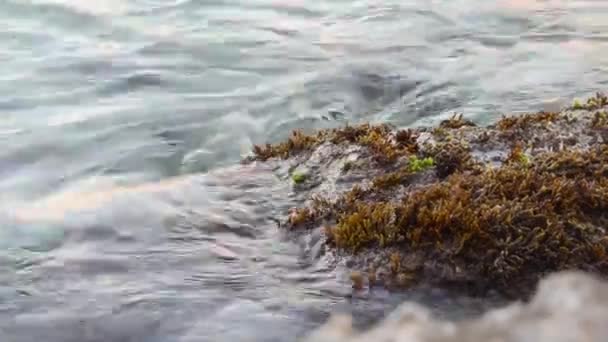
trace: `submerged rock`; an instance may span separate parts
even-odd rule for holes
[[[255,146],[254,155],[243,162],[275,163],[286,170],[307,169],[307,177],[294,189],[304,204],[288,212],[280,227],[296,234],[320,230],[325,237],[324,248],[327,259],[366,275],[367,281],[358,281],[355,287],[384,285],[389,288],[438,285],[480,294],[496,290],[515,297],[526,297],[540,278],[552,272],[573,269],[585,270],[604,275],[608,274],[608,236],[605,229],[608,218],[608,116],[605,110],[608,100],[604,95],[598,94],[586,102],[558,112],[543,112],[507,117],[488,127],[479,127],[459,114],[443,121],[436,128],[397,129],[388,125],[361,125],[321,131],[309,135],[296,130],[287,141],[274,145]]]
[[[458,322],[441,321],[434,319],[428,310],[416,304],[408,303],[403,304],[383,321],[364,333],[353,330],[349,316],[335,316],[324,326],[310,335],[305,342],[349,342],[366,341],[389,342],[393,341],[422,342],[447,342],[456,341],[478,342],[495,341],[544,342],[605,341],[608,334],[608,283],[586,274],[575,272],[564,272],[552,275],[541,281],[537,293],[529,303],[518,302],[503,308],[488,312],[481,317],[473,320]]]

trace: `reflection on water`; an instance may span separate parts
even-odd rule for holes
[[[451,296],[438,289],[414,293],[390,294],[380,291],[352,295],[346,270],[329,268],[326,260],[307,254],[311,241],[285,236],[276,229],[275,218],[299,201],[286,180],[274,175],[270,166],[240,167],[235,164],[254,142],[282,139],[294,127],[310,129],[363,121],[381,121],[404,125],[430,124],[458,110],[477,122],[487,123],[505,112],[541,109],[544,99],[580,97],[605,86],[608,2],[592,1],[342,1],[319,2],[262,0],[249,1],[63,0],[0,1],[0,38],[4,43],[0,56],[4,68],[0,72],[0,143],[0,331],[3,341],[250,341],[292,340],[324,321],[332,311],[353,311],[358,324],[368,325],[405,298],[427,303],[440,317],[459,318],[480,312],[498,302]]]

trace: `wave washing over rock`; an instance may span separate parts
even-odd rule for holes
[[[556,341],[602,340],[607,334],[605,285],[587,275],[571,273],[551,277],[550,273],[580,270],[603,277],[608,273],[606,224],[608,220],[608,99],[601,94],[563,110],[509,116],[488,127],[479,127],[459,114],[431,128],[398,129],[387,125],[360,125],[320,131],[311,135],[295,131],[286,142],[255,147],[253,155],[241,165],[156,183],[105,189],[101,192],[61,194],[13,209],[7,221],[47,228],[47,223],[60,222],[62,230],[53,257],[34,265],[38,271],[20,274],[19,284],[29,285],[40,279],[41,288],[26,289],[13,312],[7,311],[0,328],[10,341],[31,341],[33,336],[55,341],[109,340],[165,338],[165,332],[148,331],[145,322],[163,322],[160,329],[179,330],[180,341],[245,339],[254,340],[286,340],[320,325],[338,302],[350,301],[356,328],[368,326],[404,297],[418,301],[428,289],[438,295],[426,302],[441,319],[465,319],[467,301],[450,300],[467,297],[476,299],[469,311],[476,315],[514,299],[529,301],[540,279],[550,277],[529,304],[515,304],[472,321],[449,322],[433,320],[429,310],[407,303],[370,332],[355,332],[347,319],[337,318],[310,336],[311,341],[369,340],[406,341],[547,340],[557,334]],[[124,284],[164,302],[167,287],[175,289],[170,296],[174,309],[159,312],[128,304],[126,313],[139,319],[132,324],[114,311],[133,298],[122,294]],[[215,309],[214,302],[226,299],[218,286],[234,299],[219,316],[206,314],[205,308]],[[67,298],[77,301],[79,310],[66,310],[54,302]],[[111,272],[112,284],[98,285],[99,274],[81,271]],[[84,243],[96,247],[75,254],[70,248]],[[74,299],[69,284],[77,282],[83,293]],[[456,315],[445,315],[441,305],[458,308]],[[104,305],[90,313],[91,297]],[[98,259],[101,252],[114,256],[108,264]],[[162,273],[164,282],[153,280]],[[397,298],[389,304],[383,297]],[[144,257],[132,257],[134,250]]]
[[[608,283],[586,274],[575,272],[563,272],[548,277],[540,283],[538,292],[528,304],[516,303],[501,309],[490,311],[478,319],[456,323],[439,321],[432,318],[430,312],[422,306],[410,303],[403,304],[382,322],[368,331],[358,333],[352,329],[350,318],[345,316],[335,316],[324,326],[307,338],[305,342],[355,342],[359,341],[394,342],[400,341],[415,342],[458,342],[516,341],[527,342],[606,341],[608,334]]]
[[[357,336],[351,329],[349,319],[335,318],[309,341],[481,341],[496,340],[553,341],[604,340],[608,329],[608,286],[586,274],[572,273],[550,274],[577,270],[603,276],[608,274],[608,236],[606,232],[608,201],[608,131],[607,97],[599,93],[584,103],[577,102],[561,111],[533,113],[504,117],[494,125],[481,128],[457,114],[436,127],[401,130],[385,125],[362,125],[322,131],[309,135],[296,130],[284,143],[254,146],[254,155],[244,162],[278,163],[278,169],[290,175],[304,202],[301,207],[292,209],[279,226],[295,236],[308,235],[318,237],[310,243],[310,250],[330,263],[350,270],[354,293],[364,293],[380,286],[392,290],[437,287],[482,296],[499,293],[507,298],[528,300],[541,279],[540,291],[528,304],[517,304],[489,313],[475,321],[452,323],[434,321],[427,310],[414,304],[405,304],[377,328]]]

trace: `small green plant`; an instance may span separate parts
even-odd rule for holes
[[[296,184],[300,184],[306,181],[306,175],[302,173],[294,172],[291,177],[294,183]]]
[[[410,172],[414,173],[423,171],[428,169],[434,166],[435,164],[434,160],[432,157],[428,157],[423,159],[420,159],[416,156],[414,156],[410,158],[408,168]]]
[[[529,159],[528,155],[522,153],[519,157],[519,161],[522,166],[526,167],[530,165],[530,157]]]
[[[577,99],[575,99],[573,103],[572,108],[574,110],[581,110],[585,109],[585,106]]]

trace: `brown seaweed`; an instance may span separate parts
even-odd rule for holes
[[[499,138],[511,142],[511,150],[499,166],[482,163],[472,156],[471,147],[450,130],[470,125],[458,114],[432,131],[436,144],[422,147],[417,144],[419,130],[393,130],[387,125],[363,125],[323,131],[309,137],[296,132],[285,143],[258,148],[254,152],[259,161],[274,157],[284,158],[312,149],[324,142],[336,144],[357,144],[364,147],[373,162],[386,171],[371,180],[368,186],[357,185],[333,201],[317,197],[313,199],[311,206],[294,210],[289,217],[289,228],[313,227],[323,220],[328,247],[356,255],[366,250],[396,250],[401,252],[391,253],[379,264],[370,265],[367,273],[370,285],[378,281],[377,269],[386,266],[390,271],[390,285],[408,286],[423,278],[453,280],[449,273],[425,274],[420,263],[430,259],[439,269],[468,274],[467,280],[488,288],[501,289],[535,280],[548,272],[570,269],[585,269],[608,275],[608,236],[605,229],[608,222],[608,146],[602,143],[570,150],[564,149],[540,152],[533,155],[526,154],[526,141],[504,138],[503,132],[515,132],[537,127],[568,118],[561,113],[542,112],[512,117],[504,117],[494,126],[479,132],[479,138],[470,140],[482,144]],[[598,110],[591,119],[591,129],[604,129],[608,119],[604,111]],[[607,104],[606,98],[599,95],[587,102],[587,108],[600,108]],[[416,175],[434,173],[423,183],[415,183]]]

